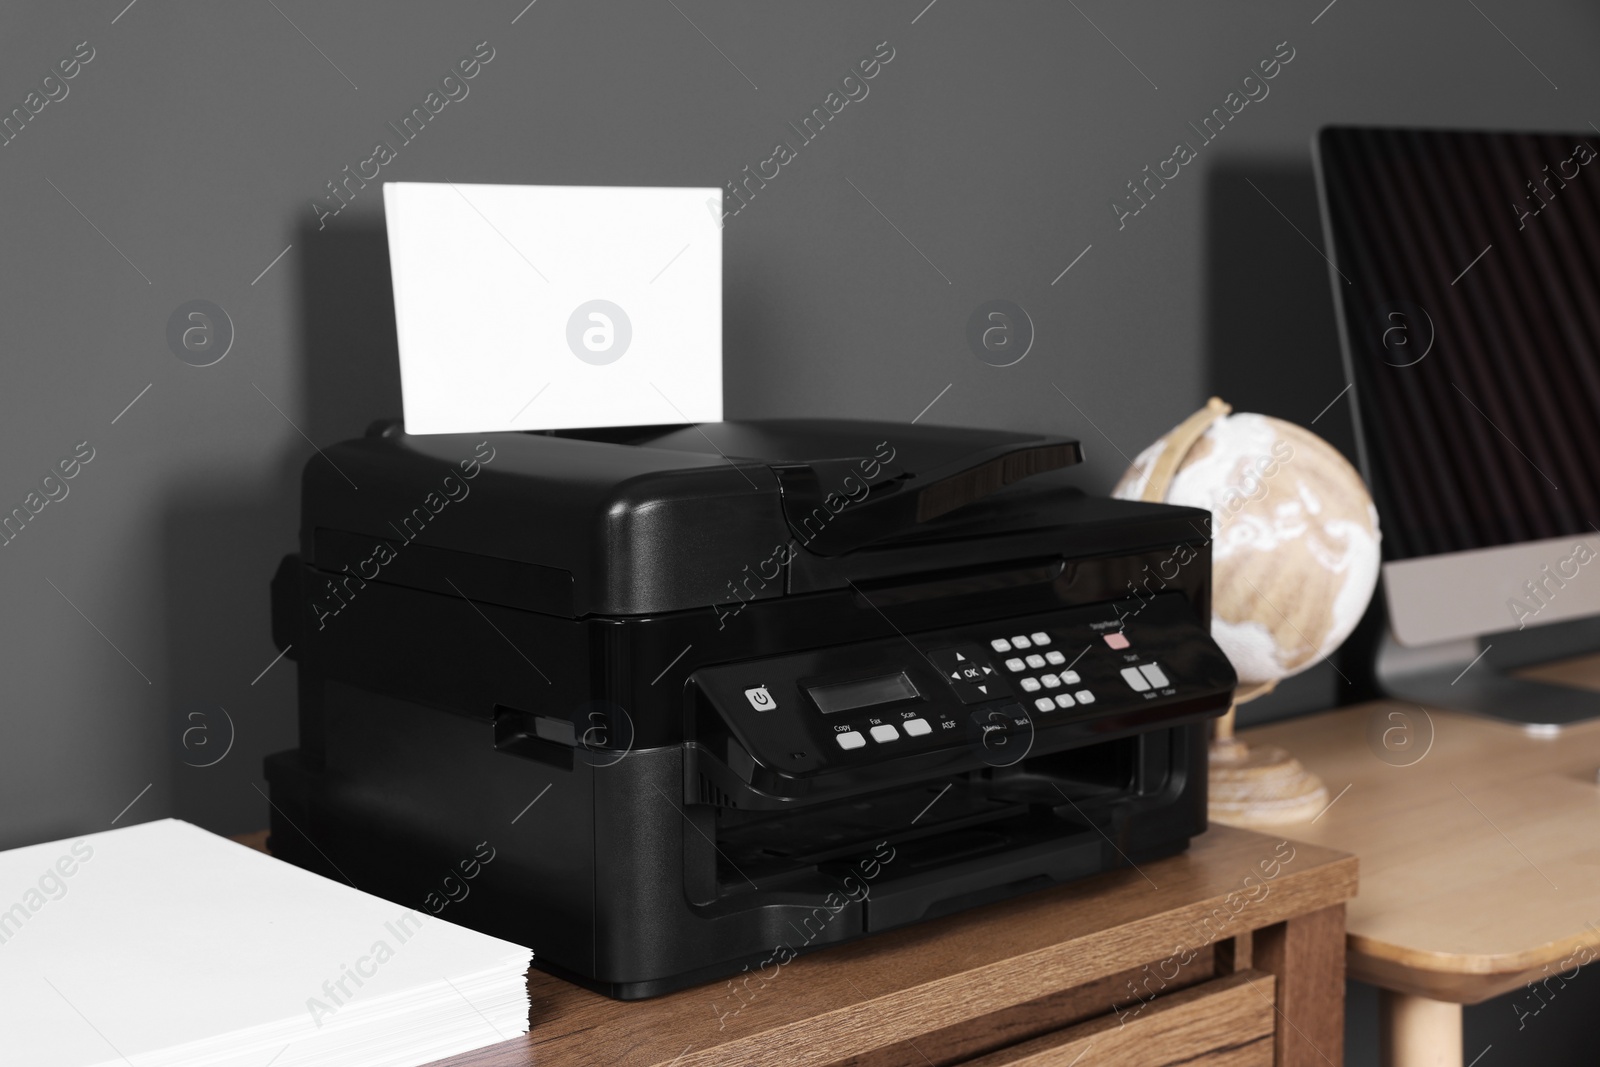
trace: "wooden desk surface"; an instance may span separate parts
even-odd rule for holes
[[[1392,990],[1461,1003],[1476,1003],[1540,977],[1567,971],[1600,951],[1600,882],[1600,721],[1568,728],[1553,738],[1535,738],[1514,725],[1384,700],[1244,731],[1242,741],[1283,747],[1321,777],[1335,800],[1315,821],[1281,827],[1288,836],[1355,852],[1361,862],[1361,891],[1346,912],[1349,975]],[[1419,747],[1430,719],[1433,737],[1425,756],[1385,748],[1382,733],[1387,728],[1414,729]],[[1539,672],[1545,679],[1571,682],[1584,678],[1600,689],[1600,657]]]
[[[749,982],[742,1009],[729,984],[717,983],[642,1002],[620,1003],[535,972],[530,979],[532,1034],[441,1062],[437,1067],[561,1067],[602,1063],[610,1067],[702,1067],[711,1063],[795,1067],[862,1057],[942,1028],[992,1017],[994,1030],[1026,1025],[1019,1015],[1043,999],[1089,984],[1099,1013],[1107,1013],[1133,963],[1166,959],[1184,947],[1211,954],[1199,924],[1219,909],[1220,939],[1342,904],[1356,891],[1357,861],[1343,852],[1272,836],[1215,826],[1182,855],[1067,885],[807,955]],[[1279,869],[1261,892],[1263,864],[1292,855]]]

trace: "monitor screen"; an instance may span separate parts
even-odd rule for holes
[[[1600,134],[1524,134],[1344,127],[1323,129],[1318,138],[1318,160],[1363,463],[1383,522],[1384,558],[1394,561],[1600,532],[1600,160]]]

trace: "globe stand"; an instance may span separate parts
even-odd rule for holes
[[[1271,746],[1252,748],[1234,737],[1237,706],[1270,692],[1276,683],[1240,686],[1227,713],[1217,723],[1209,754],[1209,820],[1243,828],[1269,827],[1306,821],[1316,816],[1329,802],[1324,783],[1284,750]]]

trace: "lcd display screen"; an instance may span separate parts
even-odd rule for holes
[[[920,697],[920,693],[904,671],[899,673],[862,680],[811,687],[807,691],[823,713],[830,714]]]

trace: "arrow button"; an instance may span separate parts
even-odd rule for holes
[[[966,705],[999,699],[1008,695],[1011,690],[1000,682],[997,669],[988,663],[986,654],[975,645],[965,645],[934,650],[927,653],[929,659],[943,674],[957,697]]]

